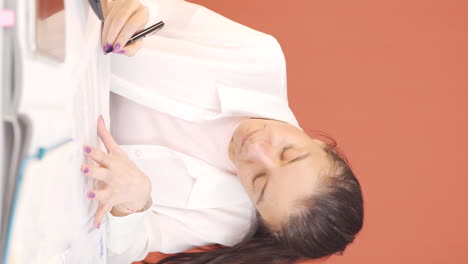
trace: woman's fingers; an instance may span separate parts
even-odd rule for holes
[[[114,53],[124,54],[128,56],[133,56],[141,47],[141,43],[135,43],[135,45],[130,46],[125,46],[126,44],[133,35],[144,28],[148,21],[149,17],[149,13],[148,8],[140,3],[140,0],[118,0],[111,2],[111,4],[104,22],[102,32],[102,38],[103,48],[105,52],[112,47]]]
[[[112,206],[108,204],[100,203],[98,207],[97,211],[95,215],[94,221],[93,223],[96,228],[99,228],[103,218],[104,218],[106,213],[112,208]]]
[[[108,189],[102,189],[100,190],[90,190],[87,195],[88,199],[92,200],[96,200],[102,202],[100,203],[108,201],[111,197],[111,191]]]
[[[102,30],[103,37],[103,41],[104,45],[112,45],[116,50],[116,41],[117,37],[123,28],[125,24],[127,24],[129,19],[138,9],[140,5],[139,0],[118,0],[114,5],[110,11],[104,22],[103,31]],[[126,41],[125,43],[119,45],[125,45]]]
[[[97,180],[102,181],[108,184],[110,180],[109,170],[106,168],[101,167],[90,164],[84,164],[86,165],[82,165],[81,169],[82,173],[88,176]]]
[[[103,119],[101,115],[98,119],[97,129],[99,137],[100,137],[106,148],[109,153],[121,153],[121,150],[119,146],[110,133],[107,129]]]
[[[132,36],[137,32],[144,29],[145,23],[148,19],[148,13],[147,9],[143,8],[139,8],[139,10],[132,15],[122,29],[118,35],[114,45],[114,52],[119,53],[127,53],[127,48],[123,49],[125,45]]]
[[[110,164],[111,160],[110,159],[109,154],[106,153],[100,150],[89,146],[85,146],[84,149],[85,156],[93,160],[102,166],[106,168],[108,168]]]
[[[143,45],[143,39],[140,39],[127,46],[125,48],[123,53],[127,56],[133,56],[140,50]]]
[[[111,23],[109,26],[107,33],[106,39],[106,43],[114,44],[113,45],[115,50],[116,49],[117,49],[115,45],[117,44],[116,41],[117,37],[127,23],[130,18],[134,13],[136,11],[137,7],[136,5],[130,4],[131,5],[127,8],[121,9],[123,8],[115,8],[115,13]]]
[[[114,9],[116,8],[115,1],[110,1],[107,7],[109,9],[107,10],[105,19],[103,23],[101,34],[101,39],[104,51],[109,50],[107,49],[113,45],[113,43],[107,43],[107,37],[109,29],[111,25],[116,12]]]

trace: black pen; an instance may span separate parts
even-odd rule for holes
[[[151,26],[132,36],[129,40],[125,45],[126,46],[141,38],[145,37],[159,30],[164,26],[164,22],[162,21],[159,22]],[[113,51],[113,47],[111,46],[106,52],[106,54],[111,52]]]

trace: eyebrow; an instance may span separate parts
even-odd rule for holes
[[[285,166],[295,162],[297,162],[301,160],[306,159],[310,154],[310,152],[308,152],[303,155],[299,156],[283,165],[281,166]],[[259,197],[256,202],[257,205],[259,203],[264,200],[263,199],[266,188],[269,182],[269,180],[264,186]]]

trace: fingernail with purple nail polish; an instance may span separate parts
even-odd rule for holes
[[[125,50],[121,50],[116,53],[121,54],[125,53]]]
[[[90,153],[91,152],[91,148],[87,146],[86,146],[84,150],[85,150],[86,153]]]
[[[114,47],[114,49],[113,47],[114,52],[119,52],[121,46],[118,42]]]
[[[108,52],[106,51],[112,46],[108,43],[106,43],[106,44],[103,48],[104,52]]]
[[[86,167],[87,168],[84,168],[83,172],[86,173],[90,172],[88,171],[90,170]]]
[[[88,193],[88,198],[94,198],[95,197],[95,193],[91,192]]]

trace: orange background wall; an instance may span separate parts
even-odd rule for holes
[[[467,0],[345,0],[297,0],[289,1],[267,0],[190,0],[207,7],[235,21],[275,36],[282,45],[287,60],[290,103],[304,129],[324,131],[334,137],[348,157],[363,186],[365,198],[365,228],[343,257],[332,257],[324,263],[372,264],[441,263],[459,264],[468,263],[468,8]]]

